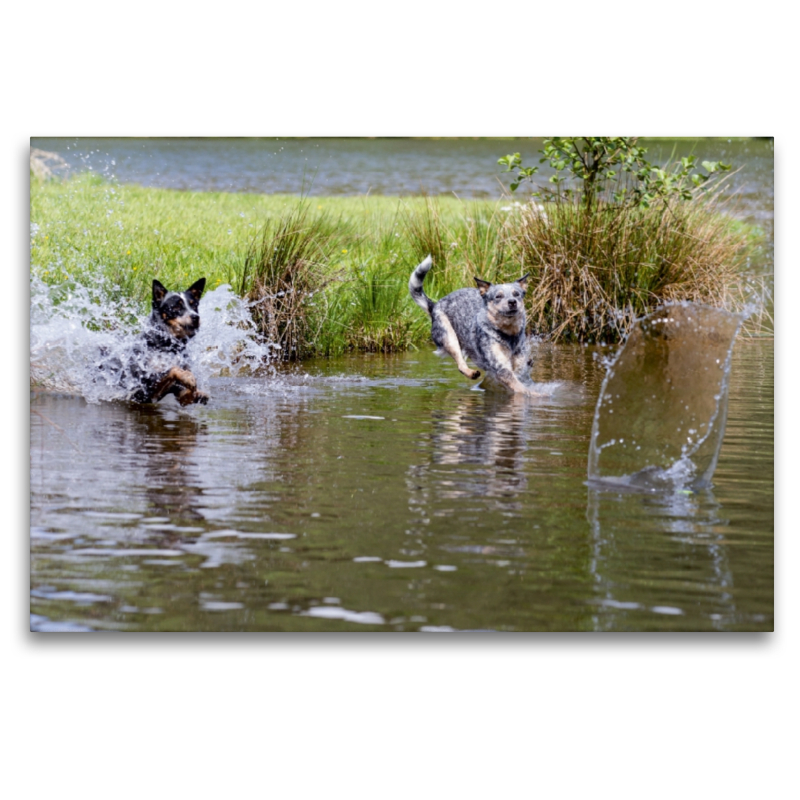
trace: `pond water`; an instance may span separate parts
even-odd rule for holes
[[[157,407],[87,402],[79,396],[31,393],[31,628],[37,630],[211,631],[216,630],[388,630],[392,631],[773,630],[773,342],[767,339],[740,339],[733,352],[727,429],[712,487],[697,493],[646,494],[596,491],[587,487],[587,456],[595,404],[605,371],[590,347],[538,345],[534,380],[562,384],[550,398],[523,399],[472,390],[450,362],[428,352],[316,362],[271,378],[211,379],[211,404],[182,410],[170,397]]]

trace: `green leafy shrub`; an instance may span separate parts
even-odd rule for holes
[[[651,164],[645,157],[647,150],[638,144],[638,137],[553,137],[544,140],[540,163],[548,162],[554,172],[548,180],[555,188],[548,196],[573,197],[590,212],[601,201],[646,207],[657,201],[666,202],[673,199],[689,200],[710,187],[709,180],[730,171],[731,165],[720,162],[704,161],[701,165],[705,172],[696,171],[696,158],[692,155],[681,158],[671,165],[660,167]],[[532,182],[539,167],[524,167],[519,152],[500,158],[498,162],[514,175],[510,187],[514,191],[524,182]],[[533,192],[537,197],[543,192]]]
[[[646,160],[646,149],[638,145],[635,137],[555,137],[544,140],[540,163],[548,162],[553,171],[547,186],[532,192],[533,197],[545,200],[545,206],[529,203],[511,235],[524,272],[531,272],[529,287],[530,320],[534,331],[554,340],[589,341],[615,341],[626,333],[634,319],[666,302],[686,300],[736,308],[744,305],[744,294],[740,290],[752,242],[739,224],[726,213],[728,207],[711,181],[732,168],[728,164],[704,161],[699,173],[693,156],[683,157],[670,166],[657,167]],[[512,192],[526,181],[534,187],[538,167],[525,167],[516,153],[498,160],[513,175]]]

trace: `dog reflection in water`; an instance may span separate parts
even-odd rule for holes
[[[430,461],[410,468],[416,488],[414,494],[421,499],[427,496],[435,484],[437,497],[463,501],[479,496],[504,498],[504,504],[516,505],[518,493],[527,490],[528,483],[525,460],[529,437],[535,428],[536,414],[525,397],[501,393],[471,393],[457,395],[446,411],[442,408],[432,413]]]

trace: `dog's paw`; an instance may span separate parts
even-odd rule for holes
[[[176,396],[178,401],[181,406],[187,406],[195,402],[195,393],[189,389],[185,389]]]
[[[191,404],[199,403],[204,405],[207,404],[210,398],[208,394],[187,388],[185,389],[179,394],[177,399],[181,406],[187,406]]]
[[[481,376],[481,372],[478,370],[473,370],[471,374],[469,376],[471,380],[476,380]]]

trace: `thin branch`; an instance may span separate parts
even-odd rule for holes
[[[47,423],[59,431],[67,440],[70,444],[79,454],[83,455],[82,451],[77,446],[70,438],[62,428],[36,409],[31,409],[31,412],[37,415]]]

